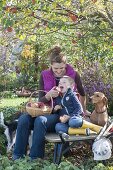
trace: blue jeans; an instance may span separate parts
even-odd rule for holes
[[[78,128],[82,126],[83,122],[83,120],[81,116],[74,116],[72,117],[71,117],[67,123],[57,123],[55,127],[56,132],[59,133],[57,132],[61,131],[65,133],[68,133],[68,128],[70,127],[74,128]]]
[[[44,116],[39,116],[35,118],[32,118],[30,115],[26,114],[24,115],[22,115],[19,119],[17,129],[16,140],[14,148],[13,156],[13,160],[15,160],[21,158],[25,155],[26,155],[26,150],[27,148],[29,135],[31,130],[33,129],[33,133],[32,144],[30,151],[30,155],[31,159],[42,158],[44,158],[45,148],[45,138],[46,132],[55,132],[55,126],[59,119],[59,116],[57,114],[53,114]]]

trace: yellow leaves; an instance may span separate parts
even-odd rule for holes
[[[50,32],[50,30],[47,26],[46,28],[46,32]]]
[[[21,54],[23,57],[27,59],[28,58],[33,58],[34,54],[35,51],[34,51],[30,45],[25,45]]]
[[[103,0],[99,0],[95,2],[95,7],[96,5],[97,9],[102,10],[104,9],[104,5],[102,1]]]
[[[90,1],[85,4],[87,4],[85,8],[84,7],[83,15],[88,15],[96,13],[94,12],[99,12],[105,15],[105,7],[103,1],[104,0],[90,0]]]
[[[21,64],[21,68],[24,69],[25,65],[22,61]]]
[[[66,1],[65,4],[68,8],[71,4],[71,1]]]
[[[26,37],[25,33],[23,36],[23,34],[17,37],[21,40],[24,40]]]
[[[103,13],[106,17],[106,12],[105,8],[106,8],[102,0],[97,0],[95,3],[96,10],[101,13]]]
[[[84,0],[80,0],[80,3],[83,4],[84,2]]]
[[[70,0],[56,0],[52,2],[51,7],[54,9],[56,9],[58,6],[59,3],[61,6],[61,4],[66,7],[70,7],[72,5],[72,1]]]
[[[55,2],[52,3],[53,8],[54,10],[57,6],[57,3]]]

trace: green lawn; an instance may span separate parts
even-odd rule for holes
[[[29,99],[30,98],[18,97],[16,98],[5,98],[0,101],[0,112],[3,112],[5,119],[10,122],[14,116],[12,116],[18,113],[18,111],[21,112],[19,111],[24,112],[25,112],[25,107],[26,103]]]
[[[9,99],[5,98],[0,101],[0,108],[7,107],[14,107],[18,106],[24,102],[26,102],[30,99],[29,98],[19,97],[17,98],[7,98]]]

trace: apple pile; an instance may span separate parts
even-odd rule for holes
[[[29,107],[38,108],[46,109],[50,106],[45,105],[43,102],[36,102],[32,103],[34,102],[30,102],[27,104]]]

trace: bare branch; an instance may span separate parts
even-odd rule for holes
[[[101,17],[101,19],[102,17],[104,21],[108,22],[111,27],[112,29],[113,27],[113,21],[109,20],[111,19],[107,17],[107,16],[100,12],[98,12],[97,15]]]

